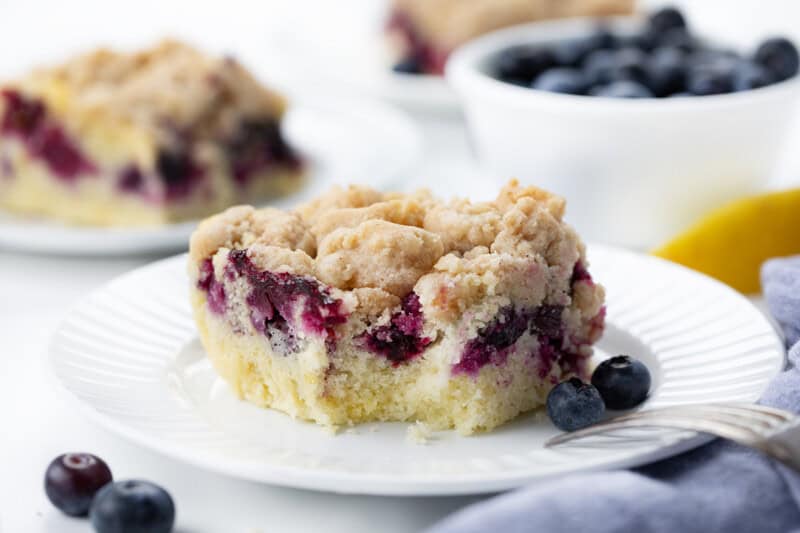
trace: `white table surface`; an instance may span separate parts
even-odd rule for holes
[[[28,255],[0,250],[0,453],[0,533],[66,533],[91,531],[87,522],[64,517],[49,504],[42,489],[43,472],[51,458],[66,451],[83,450],[94,452],[109,462],[117,478],[136,477],[153,480],[165,486],[176,500],[178,516],[176,529],[179,533],[334,532],[415,532],[478,498],[398,498],[346,496],[280,488],[239,481],[181,464],[138,447],[91,424],[76,412],[75,403],[50,380],[44,361],[49,336],[77,299],[118,274],[152,261],[155,257],[89,259]],[[62,2],[0,0],[0,76],[73,47],[85,46],[88,40],[117,42],[172,30],[195,35],[217,45],[214,37],[237,28],[236,8],[245,2],[227,1],[233,11],[213,9],[202,3],[144,1],[136,3]],[[456,117],[417,115],[425,138],[426,154],[414,176],[397,188],[410,189],[423,184],[442,194],[487,198],[493,195],[497,185],[481,178],[469,153],[463,126]],[[744,10],[740,20],[746,20],[751,31],[774,28],[775,22],[756,23],[754,15]],[[780,183],[791,182],[795,165],[788,165],[778,178]],[[70,19],[64,6],[81,13],[81,18]],[[191,24],[182,27],[179,22],[191,9]],[[776,8],[789,10],[789,2],[774,0]],[[259,24],[250,18],[248,26],[252,32]],[[721,2],[703,1],[704,9]],[[730,19],[731,27],[743,27]]]

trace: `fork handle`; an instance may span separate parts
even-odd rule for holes
[[[782,431],[766,440],[764,452],[776,460],[800,473],[800,424],[795,424],[794,426]]]

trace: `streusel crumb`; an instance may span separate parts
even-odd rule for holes
[[[203,222],[193,236],[191,246],[193,257],[198,261],[213,254],[218,248],[249,248],[253,260],[262,268],[274,268],[284,260],[284,268],[297,274],[312,275],[329,285],[343,290],[380,289],[385,294],[403,297],[419,284],[417,291],[421,298],[432,303],[444,314],[457,313],[493,291],[518,296],[524,301],[534,304],[543,299],[541,277],[571,270],[578,259],[577,235],[560,221],[565,209],[562,199],[536,187],[523,187],[513,179],[492,202],[473,203],[460,198],[447,203],[436,200],[427,190],[401,197],[396,194],[384,194],[365,187],[336,188],[310,203],[289,212],[240,206],[232,208]],[[498,272],[517,272],[518,276],[497,278]],[[426,286],[437,287],[435,293],[424,290]],[[538,267],[532,272],[531,257]],[[382,296],[387,303],[396,300]]]

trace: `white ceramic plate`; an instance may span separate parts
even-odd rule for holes
[[[458,108],[458,98],[442,76],[395,74],[391,68],[391,60],[384,42],[383,29],[388,9],[386,0],[350,0],[346,9],[338,2],[294,2],[291,9],[282,15],[287,22],[264,36],[261,46],[262,55],[269,54],[274,64],[270,70],[291,79],[291,85],[300,86],[337,87],[349,92],[354,91],[388,100],[401,105],[432,111],[452,112]],[[252,64],[257,63],[254,53]]]
[[[273,201],[269,205],[285,208],[319,195],[336,183],[362,183],[378,188],[388,187],[413,167],[421,156],[421,139],[415,124],[403,113],[381,104],[337,98],[326,100],[303,100],[289,109],[284,122],[285,132],[291,143],[309,158],[311,163],[305,186],[296,193]],[[69,225],[0,212],[0,246],[28,251],[77,255],[113,255],[185,250],[188,246],[188,238],[196,225],[195,221],[148,228],[95,228]]]
[[[641,433],[636,438],[554,450],[542,448],[544,441],[557,432],[543,416],[527,415],[488,434],[462,438],[451,432],[438,433],[424,446],[406,441],[407,424],[366,424],[333,436],[321,427],[238,401],[212,370],[197,337],[189,308],[184,256],[180,255],[128,273],[93,293],[70,314],[53,339],[49,361],[56,377],[93,419],[128,439],[177,459],[232,476],[274,484],[338,492],[403,495],[480,493],[507,489],[575,471],[639,465],[683,451],[704,440],[693,434],[666,431]],[[743,297],[718,282],[660,259],[604,247],[590,247],[591,271],[607,287],[608,327],[596,350],[598,358],[625,352],[644,359],[654,376],[654,389],[644,408],[698,402],[756,400],[770,379],[783,367],[785,354],[779,337],[764,315]]]

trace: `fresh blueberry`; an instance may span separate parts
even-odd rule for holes
[[[689,54],[687,60],[691,68],[699,68],[711,66],[728,65],[732,66],[742,59],[739,54],[732,50],[717,48],[704,47],[696,50]]]
[[[679,10],[673,7],[665,7],[650,15],[648,23],[650,29],[659,34],[661,34],[673,28],[686,28],[687,24],[685,18]]]
[[[397,73],[404,74],[420,74],[423,72],[422,67],[420,63],[416,57],[411,56],[403,59],[399,61],[393,65],[392,70]]]
[[[603,400],[598,391],[593,385],[584,383],[579,378],[572,378],[555,386],[548,395],[546,401],[546,408],[548,415],[555,426],[564,431],[574,431],[591,425],[599,421],[603,415],[605,410]]]
[[[516,47],[503,51],[498,57],[496,65],[498,79],[504,81],[521,85],[529,85],[533,79],[545,70],[555,65],[555,58],[551,50],[541,47],[534,48],[528,47]]]
[[[585,78],[582,72],[576,69],[560,67],[547,70],[537,77],[532,86],[535,89],[557,93],[579,95],[585,93],[587,86]]]
[[[56,457],[49,465],[45,474],[45,491],[48,498],[54,506],[66,514],[72,516],[85,516],[88,512],[93,498],[96,492],[112,480],[112,474],[106,463],[96,456],[86,453],[68,453]]]
[[[658,44],[656,36],[650,29],[641,32],[617,36],[617,48],[634,48],[644,52],[649,52],[655,48]]]
[[[636,81],[645,85],[648,85],[648,67],[647,69],[648,58],[647,54],[638,49],[632,48],[624,48],[615,52],[614,63],[610,76],[610,81],[629,80]]]
[[[686,28],[679,27],[677,28],[672,28],[659,35],[657,39],[659,46],[677,48],[685,52],[691,52],[699,48],[699,44],[695,38],[688,32]]]
[[[647,87],[637,82],[629,80],[618,80],[606,85],[594,87],[589,93],[590,96],[594,96],[616,98],[651,98],[655,96]]]
[[[686,55],[681,49],[664,47],[655,49],[650,58],[648,65],[648,74],[650,90],[657,96],[662,97],[685,90],[686,81]]]
[[[792,42],[785,38],[777,37],[764,41],[757,49],[754,56],[754,61],[764,67],[775,76],[776,81],[781,81],[789,78],[797,74],[800,63],[800,57],[797,49]]]
[[[552,48],[556,65],[563,67],[577,67],[591,50],[589,47],[590,43],[585,39],[570,39],[556,43]]]
[[[127,480],[108,484],[97,493],[91,505],[90,514],[91,522],[97,533],[169,533],[172,529],[175,517],[175,508],[172,498],[164,489],[150,482],[135,480]]]
[[[586,51],[605,49],[614,49],[617,45],[617,39],[614,33],[605,25],[598,25],[590,35],[586,39],[584,45]]]
[[[606,49],[600,49],[592,52],[585,58],[582,64],[582,69],[586,78],[586,82],[591,86],[609,83],[612,79],[616,63],[616,55],[614,51]]]
[[[602,362],[596,369],[592,375],[591,382],[599,393],[605,403],[606,407],[610,409],[630,409],[642,403],[646,398],[649,392],[651,384],[651,376],[646,366],[641,362],[626,355],[619,355]]]
[[[764,67],[749,61],[742,61],[733,73],[733,87],[734,91],[743,91],[763,87],[769,85],[774,81],[772,76]]]
[[[687,80],[687,91],[697,96],[729,93],[733,91],[734,76],[739,60],[722,55],[719,55],[697,61],[690,67]]]

